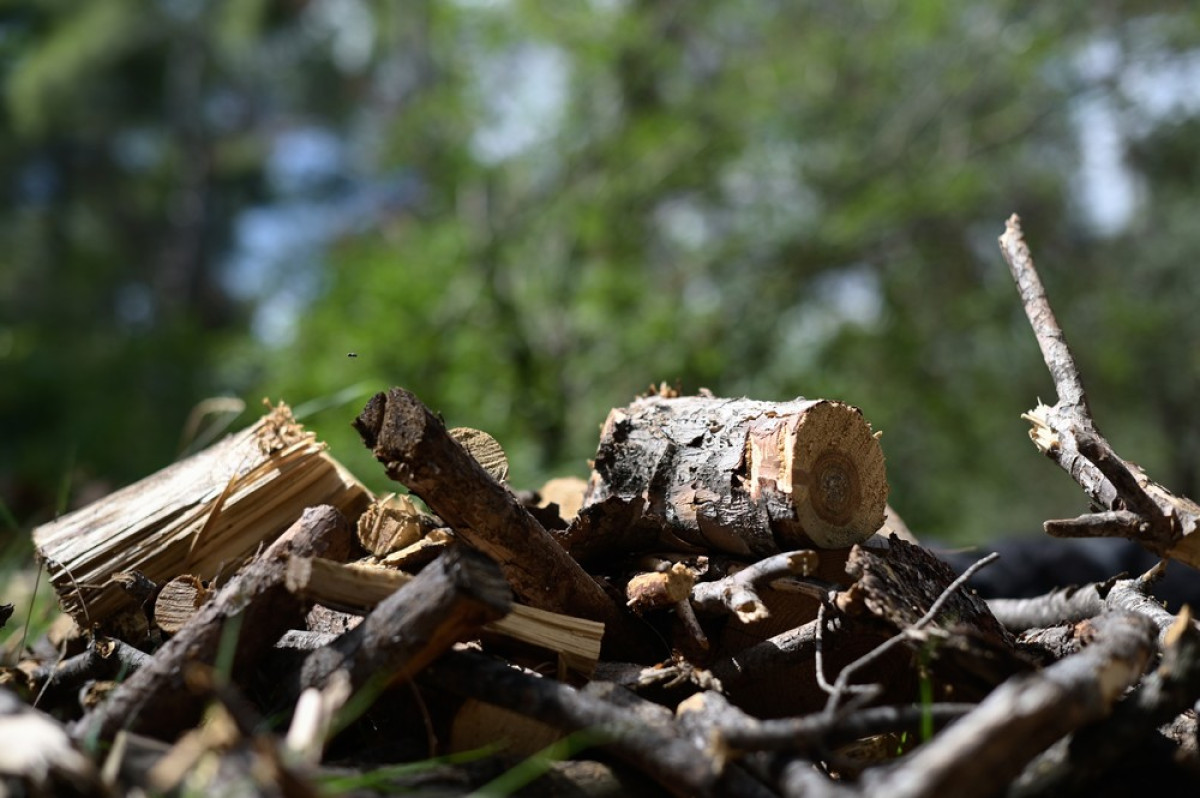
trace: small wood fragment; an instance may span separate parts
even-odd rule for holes
[[[174,634],[179,631],[212,594],[197,576],[186,574],[174,578],[165,584],[159,592],[154,607],[154,619],[159,628],[167,634]]]
[[[418,571],[456,543],[454,534],[448,529],[438,528],[429,531],[416,541],[381,558],[380,564],[389,568],[412,572]]]
[[[365,550],[378,557],[385,557],[415,544],[433,530],[444,526],[439,519],[420,510],[410,497],[391,493],[376,499],[358,519],[356,530],[358,540]]]
[[[676,604],[686,599],[691,591],[695,579],[690,569],[681,563],[676,563],[668,569],[634,575],[626,585],[627,605],[639,612]]]

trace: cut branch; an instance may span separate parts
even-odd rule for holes
[[[389,475],[416,494],[465,541],[496,560],[517,596],[534,607],[584,617],[607,624],[606,643],[617,644],[644,656],[652,645],[644,628],[603,591],[600,585],[560,546],[507,488],[500,484],[448,434],[444,425],[411,393],[399,387],[372,397],[354,425]]]

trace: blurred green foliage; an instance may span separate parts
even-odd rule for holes
[[[965,540],[1037,529],[1042,519],[1081,511],[1077,489],[1029,444],[1018,414],[1054,393],[995,243],[1009,213],[1019,212],[1056,309],[1077,352],[1100,424],[1119,450],[1178,492],[1198,494],[1198,272],[1192,264],[1200,118],[1200,12],[1183,3],[854,2],[722,3],[330,0],[318,1],[8,2],[0,26],[0,78],[5,86],[0,164],[8,199],[0,223],[0,490],[23,524],[44,519],[66,471],[78,485],[119,485],[159,469],[181,451],[180,431],[192,406],[211,394],[243,396],[254,413],[260,396],[289,400],[353,470],[376,488],[384,481],[348,425],[369,393],[400,383],[453,423],[488,429],[506,446],[519,487],[563,473],[584,474],[605,414],[657,380],[766,399],[824,395],[859,405],[883,436],[895,506],[918,533]],[[342,154],[326,172],[290,173],[282,142],[293,131],[319,132]],[[247,248],[257,222],[290,208],[266,239],[301,242],[273,259]],[[1098,168],[1088,154],[1106,141],[1112,157]],[[1128,206],[1107,220],[1096,208]]]

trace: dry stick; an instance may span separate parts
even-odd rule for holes
[[[1114,764],[1126,758],[1129,752],[1155,735],[1158,728],[1194,705],[1200,698],[1200,633],[1186,608],[1167,635],[1160,664],[1114,710],[1112,716],[1101,723],[1083,728],[1061,744],[1051,747],[1029,765],[1009,794],[1013,796],[1061,795],[1078,793],[1083,781],[1099,777]]]
[[[872,662],[897,645],[932,622],[952,595],[982,568],[998,559],[999,553],[991,553],[973,564],[946,587],[921,618],[911,625],[842,669],[833,685],[829,685],[824,676],[821,632],[823,624],[824,604],[819,608],[816,652],[818,657],[816,668],[819,685],[830,695],[825,710],[825,716],[833,716],[841,696],[848,692],[863,693],[873,692],[873,686],[848,686],[848,680],[854,672]]]
[[[725,610],[733,613],[745,624],[768,617],[770,612],[757,593],[757,586],[785,577],[806,576],[814,572],[817,566],[817,553],[811,550],[799,550],[771,556],[758,561],[731,575],[718,580],[696,584],[691,590],[691,601],[699,609],[710,611]]]
[[[1021,231],[1019,217],[1014,213],[1007,222],[1005,232],[1000,238],[1000,246],[1017,285],[1018,291],[1057,391],[1060,403],[1079,408],[1083,417],[1090,422],[1091,416],[1081,379],[1061,328],[1055,317]]]
[[[1041,405],[1022,416],[1034,424],[1030,434],[1038,448],[1067,471],[1102,512],[1086,515],[1071,522],[1047,522],[1046,531],[1053,535],[1086,536],[1125,536],[1156,553],[1200,568],[1200,506],[1189,499],[1175,496],[1146,477],[1139,468],[1120,458],[1097,430],[1086,399],[1080,375],[1049,304],[1020,227],[1019,217],[1012,215],[999,242],[1058,393],[1058,401],[1052,408]]]
[[[1072,731],[1106,716],[1128,687],[1137,682],[1155,649],[1153,624],[1142,616],[1130,613],[1107,613],[1094,620],[1095,639],[1087,648],[1040,671],[1015,677],[995,689],[979,706],[897,764],[866,772],[857,788],[844,788],[814,774],[811,767],[800,763],[786,767],[782,787],[788,796],[855,796],[886,795],[890,798],[931,798],[944,795],[999,795],[1024,766],[1054,741]]]
[[[259,557],[247,564],[168,642],[150,660],[112,693],[108,700],[84,718],[72,730],[77,738],[86,739],[94,735],[107,739],[123,728],[153,736],[168,737],[196,722],[205,700],[188,690],[183,677],[187,663],[214,664],[226,622],[240,616],[241,627],[232,675],[235,681],[245,675],[286,629],[302,624],[306,603],[289,592],[284,581],[289,556],[325,556],[342,560],[349,553],[352,532],[345,518],[332,506],[310,508]]]
[[[773,794],[735,765],[722,769],[684,738],[671,722],[649,722],[656,713],[637,711],[646,707],[662,713],[662,708],[630,694],[621,705],[603,699],[592,693],[602,685],[595,681],[583,692],[551,679],[535,676],[490,658],[469,652],[450,652],[424,672],[420,680],[448,691],[480,700],[570,731],[589,729],[607,739],[606,748],[655,780],[673,794],[683,796],[735,795],[742,796],[767,796]]]
[[[1015,634],[1032,629],[1043,628],[1063,623],[1074,623],[1101,614],[1105,607],[1102,591],[1104,584],[1092,583],[1079,587],[1070,587],[1056,590],[1050,593],[1035,597],[1019,599],[991,599],[987,601],[989,609],[1000,623]]]
[[[511,592],[496,564],[483,555],[467,549],[456,548],[442,555],[389,597],[377,605],[358,626],[342,635],[332,645],[318,649],[309,655],[291,681],[289,705],[308,687],[323,688],[339,673],[346,673],[351,689],[358,690],[373,676],[386,674],[390,685],[406,681],[459,641],[471,636],[488,623],[504,616],[511,607]]]
[[[561,547],[508,489],[501,485],[448,434],[444,425],[411,393],[399,387],[373,397],[353,424],[377,459],[385,465],[388,476],[414,492],[465,541],[496,560],[516,594],[528,604],[541,609],[579,616],[606,623],[605,643],[625,649],[623,658],[645,656],[656,649],[646,629],[623,611],[588,573]]]
[[[724,696],[714,691],[706,691],[695,695],[680,704],[677,711],[681,722],[685,721],[693,736],[707,746],[714,757],[727,757],[732,751],[800,750],[843,743],[879,734],[918,729],[927,717],[940,726],[971,712],[977,705],[966,703],[940,703],[923,706],[883,706],[866,708],[834,719],[819,713],[782,719],[760,720],[733,706]]]
[[[56,703],[53,696],[81,687],[87,680],[113,679],[124,673],[132,673],[149,661],[150,655],[116,638],[95,638],[89,644],[86,650],[74,656],[58,662],[40,666],[33,671],[30,678],[35,685],[41,685],[35,705],[41,704],[43,695],[51,696],[47,703]]]

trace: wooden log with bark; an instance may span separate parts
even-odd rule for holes
[[[605,552],[653,549],[727,552],[758,557],[803,547],[846,548],[871,536],[883,525],[888,490],[883,455],[877,437],[858,409],[837,401],[800,399],[776,403],[711,397],[650,395],[611,412],[604,425],[583,510],[564,537],[571,554],[585,561]]]

